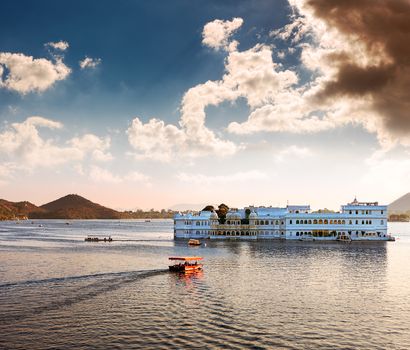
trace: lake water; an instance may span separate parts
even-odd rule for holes
[[[38,220],[21,222],[0,222],[0,349],[184,349],[198,348],[211,349],[410,349],[410,223],[389,223],[389,232],[398,238],[396,242],[372,242],[361,243],[265,241],[242,242],[232,241],[206,241],[206,246],[188,247],[185,241],[173,241],[173,225],[171,220],[133,221],[76,221]],[[190,276],[173,275],[167,271],[167,257],[172,255],[199,255],[204,257],[204,272]],[[108,235],[124,241],[89,243],[83,241],[87,234]]]

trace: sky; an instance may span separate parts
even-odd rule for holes
[[[314,208],[337,209],[354,198],[387,204],[409,191],[410,177],[410,23],[410,0],[282,0],[210,1],[192,0],[110,1],[5,1],[1,2],[3,16],[0,25],[0,198],[15,201],[27,200],[40,205],[73,192],[105,206],[124,210],[169,208],[180,203],[194,205],[225,203],[229,206],[309,204]]]

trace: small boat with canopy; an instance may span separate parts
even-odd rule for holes
[[[188,245],[193,246],[200,246],[201,244],[201,242],[199,240],[195,239],[191,239],[188,241]]]
[[[172,272],[192,273],[194,272],[201,271],[203,267],[203,265],[197,262],[203,260],[203,258],[201,257],[193,256],[189,256],[187,257],[169,257],[169,260],[175,262],[174,264],[169,266],[169,270]]]

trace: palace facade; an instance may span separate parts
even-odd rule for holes
[[[188,238],[230,239],[274,239],[307,240],[391,240],[387,232],[387,205],[378,205],[378,202],[358,202],[355,198],[353,202],[341,206],[341,211],[334,213],[327,213],[311,212],[310,205],[289,205],[285,207],[259,207],[251,206],[240,209],[230,209],[226,215],[225,221],[222,223],[215,211],[202,211],[197,214],[177,214],[174,218],[174,238]]]

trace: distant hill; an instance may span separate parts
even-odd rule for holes
[[[388,205],[388,211],[391,213],[401,213],[410,212],[410,193],[408,193],[397,199]]]
[[[117,219],[121,218],[121,213],[109,208],[107,208],[98,204],[94,203],[87,199],[75,194],[71,194],[41,206],[39,207],[43,210],[30,213],[28,218],[67,219]]]
[[[26,201],[18,202],[11,202],[0,198],[0,220],[13,219],[19,219],[28,218],[30,213],[38,212],[39,213],[43,212],[44,210],[31,203]]]
[[[199,211],[207,205],[209,203],[202,203],[192,204],[182,203],[180,204],[176,204],[170,207],[169,206],[169,210],[176,211],[187,211],[185,210]]]
[[[0,198],[0,220],[35,219],[171,219],[178,212],[170,210],[156,210],[152,209],[148,211],[139,210],[133,211],[127,211],[121,212],[102,206],[76,194],[71,194],[43,205],[39,207],[29,202],[11,202]]]

